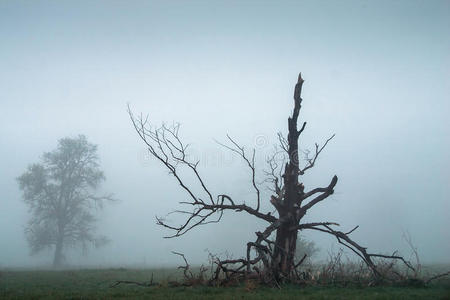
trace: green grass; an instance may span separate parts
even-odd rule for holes
[[[173,269],[138,270],[134,269],[103,269],[101,270],[76,270],[54,271],[0,271],[0,299],[121,299],[125,298],[144,299],[277,299],[450,299],[450,285],[448,281],[442,281],[425,288],[401,287],[371,287],[363,288],[353,287],[349,288],[339,287],[313,287],[283,286],[281,290],[276,288],[260,287],[249,291],[245,285],[234,287],[221,288],[207,287],[169,287],[163,283],[169,280],[175,280],[180,278],[180,273]],[[161,282],[163,286],[144,287],[122,284],[112,288],[110,286],[118,280],[149,281],[153,273],[155,282]]]

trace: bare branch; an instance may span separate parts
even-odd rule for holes
[[[115,282],[114,284],[110,285],[110,289],[111,288],[115,287],[121,284],[131,284],[140,286],[145,287],[149,287],[159,285],[158,283],[153,283],[153,274],[152,272],[151,280],[148,282],[140,282],[124,280],[120,280]]]
[[[319,144],[316,143],[315,146],[315,153],[313,158],[309,158],[308,156],[305,158],[308,163],[304,168],[299,170],[299,174],[302,175],[309,169],[310,169],[314,166],[317,159],[320,154],[327,145],[329,141],[331,141],[335,136],[335,134],[334,134],[329,138],[327,139],[323,146],[319,148]]]
[[[193,210],[189,212],[185,210],[177,210],[180,213],[188,216],[184,223],[179,226],[174,226],[167,224],[163,218],[157,218],[157,224],[176,232],[172,235],[165,238],[177,237],[184,234],[197,226],[219,222],[221,219],[225,210],[244,211],[251,215],[258,217],[269,222],[273,222],[276,218],[270,215],[259,212],[260,206],[260,191],[256,183],[255,160],[255,151],[252,152],[252,157],[249,159],[246,155],[244,148],[238,145],[231,137],[227,136],[233,146],[222,145],[241,156],[252,171],[252,184],[257,196],[257,203],[256,210],[244,204],[236,204],[229,196],[222,194],[218,195],[215,200],[210,191],[207,187],[198,170],[198,162],[192,162],[188,160],[186,150],[188,146],[183,143],[179,136],[179,123],[169,127],[163,124],[160,128],[155,129],[148,125],[148,116],[144,119],[143,117],[135,118],[129,107],[128,109],[130,118],[137,133],[147,146],[151,155],[163,164],[175,178],[179,184],[190,196],[190,201],[185,201],[181,203],[193,206]],[[187,167],[194,175],[202,189],[207,195],[209,199],[209,203],[207,203],[200,197],[194,193],[192,187],[187,185],[176,169],[179,164]],[[211,217],[217,213],[217,218],[210,220]]]
[[[335,175],[329,185],[326,189],[316,189],[316,192],[315,192],[309,195],[311,195],[317,192],[318,191],[322,192],[322,194],[318,196],[302,207],[305,212],[315,205],[316,204],[325,199],[329,196],[334,193],[334,188],[336,184],[338,179],[336,175]]]
[[[450,275],[450,271],[443,273],[435,275],[436,276],[433,276],[425,281],[426,284],[428,284],[432,281],[446,276]]]
[[[192,279],[193,275],[192,272],[190,270],[190,266],[184,254],[178,252],[172,251],[173,254],[178,255],[182,257],[185,263],[185,266],[179,266],[178,269],[183,269],[184,276],[187,277],[191,277]]]
[[[395,259],[400,260],[411,270],[415,271],[411,264],[402,257],[395,255],[387,255],[368,253],[365,247],[361,246],[350,238],[346,233],[332,229],[329,225],[320,224],[325,228],[321,228],[316,225],[306,224],[302,224],[298,226],[299,230],[307,229],[316,230],[330,234],[336,237],[339,243],[343,245],[349,249],[361,258],[373,272],[376,276],[381,277],[382,275],[378,270],[375,264],[372,259],[372,257],[376,257],[390,259]],[[353,232],[357,227],[348,232],[350,233]]]
[[[282,188],[283,184],[283,179],[282,174],[283,170],[282,166],[284,166],[286,158],[282,151],[276,151],[276,147],[274,153],[266,159],[266,162],[269,167],[269,171],[263,171],[267,178],[263,181],[273,185],[273,188],[269,188],[271,191],[281,197]],[[279,155],[281,155],[282,159],[281,163],[279,163],[277,157]]]
[[[247,164],[251,171],[252,177],[252,185],[256,193],[257,201],[256,211],[259,211],[260,205],[260,191],[256,183],[256,178],[255,180],[256,175],[255,164],[255,149],[253,149],[251,158],[250,160],[246,155],[244,147],[239,145],[236,141],[235,141],[227,134],[228,141],[229,140],[232,144],[232,146],[229,146],[217,141],[216,142],[220,145],[233,152],[238,154]]]
[[[283,151],[284,150],[287,154],[288,152],[288,143],[287,139],[283,136],[281,132],[278,132],[277,134],[279,142],[279,145]]]
[[[178,136],[179,128],[179,124],[175,125],[170,128],[165,125],[158,129],[153,129],[147,126],[147,117],[145,120],[141,117],[136,119],[129,108],[129,114],[136,131],[148,147],[150,153],[164,165],[177,180],[181,187],[190,195],[192,200],[191,205],[200,205],[205,204],[203,200],[192,192],[191,188],[187,186],[177,172],[176,168],[176,164],[180,163],[188,167],[195,175],[198,181],[210,200],[212,206],[215,205],[212,195],[206,186],[197,169],[198,162],[192,163],[187,160],[186,150],[189,145],[184,145]],[[217,221],[206,221],[207,218],[218,210],[210,206],[201,210],[194,211],[191,216],[185,224],[179,227],[175,227],[165,224],[161,218],[157,219],[158,223],[163,226],[178,231],[176,237],[180,234],[182,230],[188,230],[198,225],[213,222],[218,222],[222,214],[221,212]],[[205,215],[201,214],[205,209],[210,211]],[[188,225],[195,219],[199,219],[191,226]],[[171,160],[175,161],[172,164]]]

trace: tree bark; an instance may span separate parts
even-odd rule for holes
[[[295,253],[298,230],[291,230],[293,224],[287,223],[279,227],[276,233],[275,247],[272,262],[272,270],[274,275],[280,279],[282,279],[278,277],[283,276],[288,277],[290,274],[294,265],[294,257]]]
[[[59,224],[58,229],[59,227],[57,239],[55,247],[54,258],[53,263],[53,267],[57,268],[58,267],[62,266],[63,260],[63,245],[64,239],[63,230],[61,224]]]
[[[62,252],[63,244],[62,239],[58,239],[58,241],[57,241],[54,254],[53,267],[60,267],[62,264],[63,253]]]

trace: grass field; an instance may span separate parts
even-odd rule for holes
[[[250,286],[244,284],[240,286],[223,288],[207,287],[169,287],[166,283],[171,280],[180,279],[180,275],[175,269],[119,269],[45,271],[36,271],[0,270],[0,299],[109,299],[113,298],[160,299],[450,299],[450,284],[448,280],[437,282],[425,288],[401,287],[368,287],[364,288],[358,287],[311,287],[283,286],[281,290],[277,288],[259,287]],[[115,287],[109,287],[118,280],[149,281],[154,273],[154,282],[162,283],[162,286],[143,287],[135,285],[129,285],[121,284]]]

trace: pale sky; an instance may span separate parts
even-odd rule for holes
[[[0,266],[41,266],[51,263],[51,252],[30,258],[23,230],[27,220],[27,208],[23,202],[15,179],[26,170],[27,165],[38,161],[43,152],[54,149],[59,138],[85,134],[92,143],[98,144],[101,163],[107,178],[102,190],[113,192],[121,201],[105,209],[100,215],[99,231],[113,239],[111,244],[84,257],[73,254],[72,263],[99,265],[158,265],[179,263],[169,251],[181,251],[195,263],[207,262],[206,248],[215,253],[231,253],[237,257],[244,255],[246,242],[255,239],[254,231],[263,230],[265,224],[246,216],[227,213],[221,224],[201,227],[179,239],[162,239],[168,232],[155,224],[155,215],[163,215],[177,208],[184,195],[176,183],[156,161],[149,159],[129,120],[125,109],[128,102],[136,113],[148,113],[153,124],[176,121],[183,123],[181,134],[202,160],[202,171],[216,193],[229,193],[249,204],[253,198],[249,174],[242,164],[213,141],[225,139],[227,132],[248,148],[257,147],[260,173],[265,167],[264,160],[279,131],[286,133],[287,118],[293,106],[292,93],[299,71],[305,79],[301,119],[309,122],[301,142],[301,149],[311,148],[336,132],[336,137],[321,156],[317,166],[304,179],[307,189],[327,185],[335,173],[339,178],[335,194],[314,209],[307,221],[337,221],[344,230],[360,225],[353,237],[371,250],[390,253],[398,249],[408,254],[402,233],[409,232],[424,262],[449,262],[450,244],[450,125],[450,1],[8,1],[2,0],[0,8]],[[307,233],[307,238],[316,241],[324,257],[335,242],[316,233]],[[264,207],[271,209],[267,197]]]

